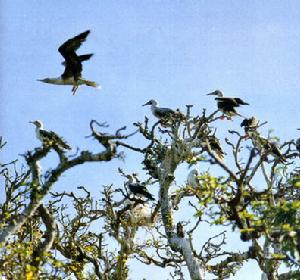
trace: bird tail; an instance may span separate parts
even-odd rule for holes
[[[83,79],[80,79],[85,85],[93,87],[100,89],[101,89],[101,86],[96,83],[96,82]]]
[[[219,159],[219,160],[223,161],[224,159],[224,153],[220,151],[216,151],[216,154]]]

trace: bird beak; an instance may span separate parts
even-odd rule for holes
[[[142,106],[151,105],[151,101],[148,101],[148,102],[142,105]]]
[[[28,122],[36,126],[36,125],[34,121],[30,121]]]
[[[214,92],[210,92],[212,93],[208,93],[207,95],[216,95],[216,93]]]

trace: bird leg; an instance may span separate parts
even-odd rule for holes
[[[79,86],[77,83],[75,83],[72,88],[72,90],[71,90],[73,95],[75,95],[76,92]]]

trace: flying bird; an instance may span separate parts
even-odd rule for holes
[[[133,177],[134,176],[128,175],[127,174],[127,178],[128,180],[125,185],[129,188],[130,192],[135,195],[140,197],[149,199],[150,200],[154,200],[153,196],[148,192],[146,187],[145,184],[143,184],[138,182],[134,182]]]
[[[224,115],[226,115],[230,118],[236,115],[242,116],[235,110],[235,108],[240,106],[241,105],[250,105],[244,101],[240,98],[234,97],[225,97],[223,96],[223,92],[220,90],[216,90],[216,91],[206,94],[209,95],[213,95],[217,96],[215,99],[217,102],[218,109],[223,113],[222,119],[224,119]]]
[[[184,115],[178,111],[175,111],[169,108],[166,108],[158,107],[158,102],[155,100],[151,99],[151,100],[144,104],[142,105],[144,106],[151,105],[151,110],[153,115],[157,118],[163,121],[166,121],[172,119],[178,119],[182,120],[185,119]]]
[[[72,90],[73,96],[76,92],[76,91],[80,85],[84,85],[94,87],[99,87],[95,82],[84,79],[81,75],[82,69],[82,62],[90,59],[94,55],[92,54],[77,55],[76,52],[77,50],[86,39],[90,32],[90,29],[72,38],[63,43],[58,49],[58,50],[65,60],[65,61],[61,64],[65,66],[65,70],[61,76],[57,78],[48,78],[37,80],[42,82],[47,83],[58,85],[73,85]]]
[[[56,132],[50,131],[46,131],[48,130],[43,129],[43,125],[42,121],[38,120],[34,120],[36,121],[30,121],[30,123],[34,124],[36,128],[35,130],[36,134],[36,136],[44,145],[49,146],[57,147],[57,148],[65,150],[70,150],[72,149],[66,141],[55,133]]]

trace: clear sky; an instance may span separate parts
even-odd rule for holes
[[[262,121],[269,121],[266,129],[273,128],[282,141],[300,136],[296,130],[300,125],[300,1],[255,1],[204,1],[200,0],[172,1],[146,0],[142,1],[122,0],[59,1],[55,0],[15,0],[0,2],[0,48],[1,134],[8,143],[5,150],[1,155],[3,161],[13,159],[20,154],[39,145],[34,134],[34,127],[27,121],[42,119],[46,127],[64,136],[73,147],[79,146],[83,148],[97,147],[93,141],[83,137],[90,134],[89,120],[107,121],[113,130],[126,124],[133,132],[132,122],[143,120],[150,108],[140,106],[153,97],[163,106],[184,108],[186,104],[195,104],[194,112],[201,112],[202,108],[213,110],[217,107],[213,99],[205,94],[216,89],[222,89],[226,95],[240,96],[251,105],[239,111],[245,116],[256,116]],[[91,60],[84,63],[83,77],[100,82],[102,91],[82,86],[73,97],[69,87],[47,85],[36,81],[41,78],[59,76],[64,68],[59,64],[63,60],[57,50],[61,42],[91,28],[91,34],[80,49],[80,53],[95,53]],[[94,187],[95,191],[103,184],[114,183],[116,167],[121,166],[131,173],[140,167],[134,157],[129,156],[125,164],[120,161],[99,166],[89,165],[67,173],[59,184],[69,191],[81,184]],[[233,279],[259,279],[259,274],[255,275],[255,266],[250,266]],[[132,274],[132,279],[140,279],[138,271]],[[226,129],[235,124],[226,121]]]

